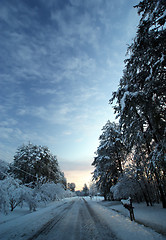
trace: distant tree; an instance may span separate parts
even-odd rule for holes
[[[28,145],[24,145],[18,148],[16,153],[14,157],[14,161],[11,165],[11,169],[13,173],[15,178],[17,178],[21,180],[23,184],[27,183],[36,182],[38,178],[43,177],[47,181],[52,181],[55,183],[61,182],[65,184],[66,184],[66,179],[65,181],[64,175],[60,170],[56,156],[52,155],[48,147],[44,146],[39,146],[29,143]]]
[[[76,185],[74,184],[76,183],[68,183],[67,186],[68,184],[68,189],[73,192],[75,192]]]
[[[86,183],[85,185],[84,183],[84,186],[82,192],[84,196],[88,196],[89,194],[89,190]]]
[[[97,186],[95,182],[91,182],[89,188],[89,195],[92,197],[97,195],[98,191]]]
[[[60,182],[63,186],[66,191],[67,189],[67,179],[65,177],[64,172],[61,172],[60,170],[60,175],[59,184]]]

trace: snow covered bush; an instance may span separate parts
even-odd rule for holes
[[[123,176],[123,177],[119,179],[118,183],[110,188],[110,191],[113,195],[113,199],[115,200],[119,200],[123,198],[125,199],[129,197],[130,196],[132,196],[133,199],[135,196],[140,190],[138,187],[138,184],[135,179],[126,177],[127,176]]]
[[[0,211],[4,212],[6,215],[9,211],[13,211],[18,205],[21,206],[22,206],[25,201],[29,206],[30,211],[31,210],[35,210],[36,209],[39,196],[35,193],[34,189],[32,189],[21,184],[21,181],[10,176],[9,176],[2,180],[0,182]]]
[[[67,189],[66,191],[65,189],[64,198],[66,198],[75,197],[76,195],[76,193],[71,191]]]
[[[66,197],[70,197],[75,196],[75,192],[74,194],[73,192],[69,190],[65,190],[62,184],[58,183],[56,184],[53,182],[46,182],[45,184],[41,185],[41,186],[38,190],[40,194],[41,198],[42,201],[47,202],[51,201],[60,200]]]
[[[21,201],[20,181],[17,179],[15,179],[10,176],[9,176],[4,179],[5,180],[0,181],[0,191],[1,195],[0,200],[0,207],[3,212],[7,213],[9,211],[9,207],[12,212],[14,209]]]
[[[3,181],[0,181],[0,211],[6,214],[8,213],[9,207],[9,200],[7,192],[6,193],[5,189],[6,191],[5,186],[3,183]]]
[[[70,197],[75,196],[73,195],[75,194],[68,190],[65,190],[63,185],[59,183],[55,184],[54,182],[49,182],[41,183],[41,181],[40,180],[36,186],[30,187],[31,184],[28,186],[23,185],[20,180],[14,178],[10,176],[9,176],[5,178],[6,179],[0,181],[0,211],[6,214],[10,211],[12,211],[18,206],[22,207],[24,203],[25,204],[29,205],[29,210],[31,211],[35,211],[38,206],[43,203],[47,204],[46,203],[57,200],[60,200],[66,197]]]
[[[26,187],[24,189],[24,203],[25,201],[28,205],[30,211],[36,211],[36,209],[38,205],[41,200],[41,198],[40,194],[36,193],[35,189],[30,188]]]
[[[52,182],[48,182],[44,184],[43,184],[39,190],[40,191],[41,199],[44,201],[52,201],[62,199],[65,191],[62,186],[61,184],[56,184]]]

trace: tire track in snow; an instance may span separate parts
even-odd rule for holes
[[[70,209],[74,202],[75,201],[73,201],[69,203],[68,204],[69,205],[62,209],[62,210],[59,215],[54,216],[50,221],[49,221],[39,230],[31,237],[26,240],[33,240],[37,239],[40,235],[47,235],[57,223],[65,217],[65,215],[66,211]],[[67,204],[67,203],[65,203],[57,207],[58,208],[65,207],[63,206]]]
[[[93,209],[87,201],[83,197],[82,199],[78,199],[67,204],[67,206],[61,205],[62,209],[60,207],[61,212],[59,212],[48,222],[35,234],[30,238],[28,240],[56,240],[117,240],[117,238],[112,232],[110,228],[106,223],[101,221],[100,217],[97,212],[97,208]]]

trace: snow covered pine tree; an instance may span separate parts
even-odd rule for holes
[[[164,208],[166,208],[166,165],[165,161],[166,145],[166,113],[165,109],[166,99],[166,31],[165,27],[166,17],[166,0],[144,0],[134,7],[138,8],[138,12],[141,16],[136,36],[130,47],[128,48],[129,58],[125,60],[126,65],[122,79],[120,81],[119,89],[113,93],[110,103],[116,100],[116,104],[114,108],[120,123],[121,128],[129,151],[137,150],[137,155],[135,157],[139,169],[140,165],[146,166],[147,174],[147,178],[152,181],[156,182],[160,195],[161,200]],[[140,154],[142,157],[140,160]]]

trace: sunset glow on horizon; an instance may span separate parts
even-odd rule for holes
[[[93,170],[92,168],[92,171],[88,170],[81,171],[77,170],[71,171],[65,171],[65,177],[67,178],[67,182],[71,183],[75,183],[76,187],[75,189],[76,191],[79,190],[81,191],[83,188],[84,184],[88,184],[87,185],[89,189],[89,184],[91,183],[92,179],[92,174],[91,174]]]

